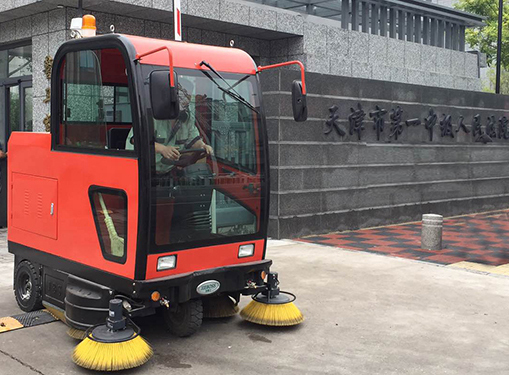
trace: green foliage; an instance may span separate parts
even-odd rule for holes
[[[505,95],[509,95],[509,71],[502,69],[501,72],[501,78],[500,93]],[[489,80],[489,86],[487,87],[483,87],[483,91],[488,92],[494,92],[494,90],[496,82],[496,71],[494,68],[490,68],[487,73],[487,77]]]
[[[497,41],[498,29],[498,12],[499,0],[459,0],[454,6],[459,9],[479,15],[487,17],[485,21],[486,26],[482,27],[470,28],[466,30],[466,42],[471,46],[486,54],[488,66],[494,66],[496,62]],[[506,0],[503,10],[502,43],[502,53],[501,64],[505,70],[509,70],[509,4]]]

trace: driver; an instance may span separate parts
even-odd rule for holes
[[[180,113],[178,118],[174,120],[154,120],[155,152],[155,167],[157,175],[156,181],[165,185],[168,176],[174,183],[181,184],[173,178],[184,176],[188,168],[182,168],[188,162],[192,163],[197,161],[198,154],[180,154],[185,149],[204,149],[207,155],[213,155],[213,148],[206,144],[201,137],[196,120],[196,104],[205,98],[194,94],[194,83],[184,77],[179,77],[178,91],[180,106]],[[195,216],[196,204],[189,204],[195,200],[192,195],[193,191],[189,191],[184,185],[179,189],[172,190],[173,195],[169,196],[166,189],[157,192],[155,235],[156,244],[166,244],[170,242],[179,242],[197,237],[198,233],[196,227],[188,223]],[[204,187],[200,187],[199,200],[199,205],[210,206],[212,191],[208,185],[206,192]],[[131,129],[126,141],[126,149],[133,149],[134,145],[133,130]],[[179,160],[182,162],[175,168],[174,162]]]
[[[196,95],[194,95],[194,84],[188,79],[179,77],[178,89],[181,110],[178,118],[174,120],[160,120],[154,119],[156,172],[159,174],[165,174],[171,171],[174,166],[169,163],[164,163],[164,158],[173,161],[178,161],[181,156],[179,150],[188,149],[204,149],[208,156],[213,154],[213,148],[205,143],[201,137],[198,129],[196,125],[195,111],[196,101]],[[134,147],[133,129],[131,129],[126,141],[126,150],[132,150]]]

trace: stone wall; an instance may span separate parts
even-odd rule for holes
[[[408,42],[370,34],[342,29],[339,22],[239,0],[209,0],[205,3],[200,0],[182,0],[183,22],[183,39],[190,42],[222,46],[229,46],[232,39],[235,43],[235,47],[242,48],[252,55],[257,63],[266,64],[296,59],[301,60],[309,72],[445,87],[477,91],[481,89],[476,55]],[[0,6],[0,20],[16,18],[10,21],[0,23],[0,45],[18,41],[32,39],[33,52],[34,131],[44,131],[42,120],[49,112],[49,104],[43,103],[49,83],[44,74],[44,60],[46,56],[54,56],[59,45],[69,38],[68,26],[78,10],[68,7],[41,12],[34,1],[15,2]],[[173,39],[172,4],[171,0],[147,1],[116,0],[90,3],[92,10],[86,11],[97,16],[98,33],[108,33],[113,23],[116,32],[166,39]],[[50,8],[50,3],[38,4]],[[33,15],[23,17],[24,13]]]
[[[477,91],[481,90],[478,68],[477,55],[469,53],[450,50],[361,32],[342,29],[336,22],[324,20],[320,18],[309,16],[306,21],[303,39],[303,55],[299,58],[305,63],[307,71],[327,74],[389,81]]]
[[[480,114],[482,131],[486,132],[487,118],[494,115],[496,130],[501,116],[509,116],[509,97],[483,93],[307,73],[309,117],[305,123],[295,123],[292,118],[290,89],[292,80],[300,77],[295,71],[263,72],[262,79],[270,145],[271,197],[269,235],[278,238],[284,238],[418,220],[423,213],[435,213],[447,216],[509,207],[509,139],[495,137],[491,143],[476,142],[477,137],[472,134],[473,116]],[[350,136],[348,117],[359,104],[365,113],[360,141],[355,133]],[[387,111],[384,128],[379,141],[373,126],[373,119],[368,115],[377,106]],[[402,109],[402,132],[397,139],[390,137],[391,129],[390,111],[398,106]],[[330,107],[337,105],[337,125],[347,133],[342,137],[333,129],[328,135],[323,132],[329,129],[325,122],[330,118]],[[440,123],[446,114],[452,116],[453,136],[442,137]],[[429,141],[429,131],[423,126],[431,108],[438,117],[433,130],[433,141]],[[459,116],[463,116],[468,134],[462,129],[457,133]],[[411,119],[420,119],[422,124],[406,126],[405,121]]]

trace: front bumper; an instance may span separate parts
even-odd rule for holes
[[[197,292],[197,286],[205,281],[214,280],[220,282],[220,287],[213,295],[220,293],[231,293],[254,294],[260,291],[256,288],[246,288],[247,283],[250,279],[260,285],[259,275],[261,271],[268,272],[273,260],[262,260],[259,261],[234,265],[199,271],[150,280],[142,281],[136,281],[134,284],[133,297],[140,299],[149,299],[152,292],[157,291],[171,303],[182,303],[194,298],[205,297]]]

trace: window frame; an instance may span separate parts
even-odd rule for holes
[[[4,51],[14,49],[21,47],[32,46],[32,69],[31,74],[27,75],[23,75],[11,77],[0,77],[0,82],[4,83],[6,81],[14,81],[16,82],[20,80],[25,80],[29,77],[31,80],[35,72],[34,71],[33,61],[34,62],[33,55],[34,57],[33,50],[33,44],[31,38],[24,39],[15,42],[7,43],[1,46],[0,51]]]
[[[76,41],[63,44],[57,52],[55,59],[56,66],[53,66],[51,81],[52,99],[57,98],[51,101],[51,134],[52,138],[51,147],[52,151],[57,151],[70,152],[82,154],[91,154],[123,157],[137,159],[139,154],[135,147],[133,150],[126,150],[86,147],[67,145],[60,144],[60,128],[62,116],[62,104],[63,88],[61,74],[66,55],[70,53],[89,50],[94,51],[105,49],[116,49],[120,52],[125,64],[127,71],[127,86],[129,91],[132,121],[131,124],[136,138],[139,131],[139,112],[138,103],[136,99],[136,93],[135,82],[133,77],[136,72],[127,52],[124,44],[121,40],[108,38],[100,43],[82,39]],[[130,123],[111,123],[111,125],[126,125]],[[86,122],[79,122],[85,125]]]
[[[151,255],[169,252],[176,252],[185,251],[191,249],[241,242],[259,240],[267,237],[267,230],[269,217],[270,183],[270,173],[268,153],[268,138],[263,103],[263,99],[260,94],[258,105],[259,112],[257,126],[259,131],[260,153],[259,157],[260,163],[255,172],[232,163],[225,162],[224,159],[215,157],[220,164],[219,168],[227,168],[236,169],[242,173],[253,176],[259,174],[264,176],[261,180],[260,192],[261,206],[259,219],[260,223],[255,233],[204,239],[186,242],[173,242],[165,244],[157,244],[155,237],[155,226],[148,225],[148,243],[147,254]],[[150,101],[146,101],[144,110],[144,114],[149,131],[149,136],[154,137],[155,131],[151,105]],[[158,65],[141,64],[141,74],[145,82],[151,72],[157,70],[169,71],[169,69]],[[177,75],[185,75],[189,72],[198,76],[204,73],[199,73],[194,69],[178,67],[174,67],[174,70]],[[156,210],[152,204],[155,202],[153,192],[151,192],[149,205],[151,222],[156,223]],[[155,169],[155,161],[154,154],[150,153],[150,181],[149,188],[152,186]],[[261,87],[258,75],[254,75],[253,86],[261,91]],[[224,195],[234,199],[228,192],[220,189],[216,189]],[[253,211],[244,205],[242,201],[236,201],[243,207],[252,213]],[[230,74],[227,72],[219,71],[220,74]]]
[[[89,198],[97,235],[101,250],[103,256],[106,260],[121,264],[125,264],[127,260],[128,240],[128,198],[125,190],[95,185],[91,185],[88,190]],[[94,194],[101,193],[118,196],[124,199],[125,204],[124,207],[126,213],[124,229],[125,236],[124,241],[124,252],[122,257],[117,257],[107,252],[100,230],[100,225],[97,208],[96,208],[94,200]]]
[[[230,168],[236,169],[244,173],[254,176],[261,172],[259,164],[257,167],[259,169],[253,170],[241,164],[236,164],[227,159],[220,157],[216,154],[213,156],[221,163]],[[262,112],[262,98],[258,97],[258,107],[256,107],[259,111],[255,119],[253,116],[253,122],[257,123],[257,127],[259,132],[265,131],[264,115]],[[158,65],[153,65],[147,64],[142,66],[142,74],[144,79],[148,81],[150,74],[154,71],[162,71],[169,72],[169,69]],[[178,67],[174,67],[174,71],[176,75],[203,77],[203,73],[198,73],[200,70]],[[151,116],[152,110],[150,101],[147,101],[145,110],[147,121],[150,127],[150,133],[152,137],[155,133],[154,122]],[[258,74],[248,78],[252,80],[252,84],[255,89],[260,86]],[[229,75],[236,75],[239,73],[224,72],[220,71],[219,73],[229,79]],[[259,158],[261,162],[263,159],[263,152],[259,156],[255,149],[255,159]],[[263,134],[258,134],[261,147],[263,144]],[[154,169],[155,165],[154,158],[151,158],[151,168]],[[150,94],[148,89],[144,89],[147,96]],[[211,139],[207,139],[206,142],[211,142]],[[151,139],[155,142],[155,138]]]

